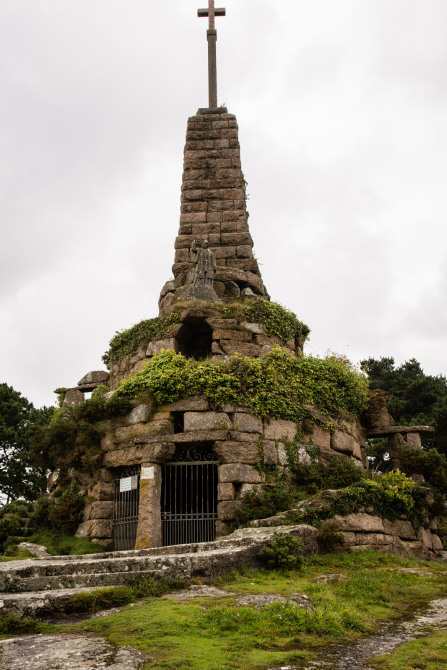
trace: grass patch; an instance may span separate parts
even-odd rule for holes
[[[149,576],[143,579],[130,580],[127,586],[119,587],[113,587],[101,589],[86,593],[82,592],[75,594],[70,598],[65,607],[66,613],[77,613],[94,612],[111,608],[125,605],[142,598],[151,597],[159,597],[169,592],[174,589],[183,587],[186,584],[177,580],[170,580],[155,576]]]
[[[380,656],[369,660],[370,664],[382,670],[439,670],[447,667],[447,631],[441,631],[431,636],[400,645],[393,653]]]
[[[0,637],[7,637],[13,635],[40,634],[54,632],[60,630],[60,628],[52,625],[42,623],[33,619],[16,617],[18,616],[9,615],[9,616],[0,617]]]
[[[229,574],[216,583],[230,594],[217,598],[198,598],[183,602],[159,598],[149,598],[110,616],[77,624],[70,628],[74,631],[93,632],[105,636],[117,646],[130,645],[139,649],[151,659],[148,667],[158,670],[176,667],[180,670],[249,670],[295,662],[311,660],[320,646],[335,641],[352,639],[373,630],[378,621],[395,618],[430,599],[446,592],[445,580],[447,566],[367,551],[360,554],[335,554],[307,559],[300,571],[281,572],[262,570],[245,570],[243,574]],[[308,595],[312,608],[305,610],[288,603],[279,603],[257,610],[236,605],[236,596],[231,595],[279,593],[287,597],[297,593]],[[342,574],[343,578],[319,584],[317,576],[329,573]],[[418,567],[423,574],[403,572],[404,567]]]
[[[40,531],[33,534],[29,539],[30,542],[44,546],[51,555],[78,555],[98,553],[105,551],[105,547],[91,542],[84,538],[79,538],[61,533],[50,531]]]

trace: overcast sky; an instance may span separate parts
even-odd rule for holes
[[[441,0],[226,0],[227,17],[218,19],[218,100],[238,117],[243,168],[248,183],[250,226],[263,277],[272,298],[294,311],[312,330],[306,352],[323,356],[328,349],[358,361],[365,357],[394,356],[399,363],[415,356],[429,374],[447,374],[447,39],[447,2]],[[101,357],[114,333],[157,314],[158,292],[170,277],[179,218],[183,152],[187,118],[207,104],[206,19],[197,19],[198,0],[0,0],[0,380],[20,391],[36,405],[53,404],[55,387],[75,385],[88,370],[103,369]]]

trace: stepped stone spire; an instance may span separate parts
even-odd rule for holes
[[[256,295],[267,296],[256,259],[253,255],[253,242],[249,230],[244,176],[241,167],[237,119],[223,107],[214,109],[199,109],[196,115],[188,119],[184,159],[183,181],[182,185],[180,227],[175,243],[174,281],[167,282],[162,290],[159,303],[161,314],[169,312],[176,301],[194,298],[221,300],[230,302],[241,297]],[[210,250],[214,256],[216,265],[212,283],[213,296],[202,291],[194,293],[195,279],[197,275],[197,249],[204,241],[208,242]]]

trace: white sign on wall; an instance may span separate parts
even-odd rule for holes
[[[142,467],[141,470],[141,479],[144,480],[154,479],[155,475],[155,469],[152,465],[147,467]]]
[[[138,488],[138,476],[128,476],[130,477],[125,477],[120,479],[120,493],[128,491],[135,490]]]

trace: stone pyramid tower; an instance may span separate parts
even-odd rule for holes
[[[180,229],[175,242],[175,261],[173,267],[174,280],[166,283],[161,293],[159,305],[161,314],[165,314],[171,310],[177,301],[194,298],[211,299],[230,302],[243,296],[267,296],[256,259],[253,255],[253,242],[249,229],[244,175],[241,168],[240,149],[236,117],[223,107],[214,109],[199,109],[196,115],[188,120],[184,159],[184,166],[181,199]],[[193,245],[202,245],[203,241],[207,241],[216,261],[216,268],[213,285],[215,295],[194,289],[194,269],[196,261]]]
[[[159,316],[139,323],[113,337],[103,359],[110,372],[93,372],[83,377],[76,388],[67,390],[62,405],[83,404],[85,391],[93,391],[101,401],[85,402],[85,416],[80,407],[77,414],[92,424],[92,431],[79,430],[75,412],[71,432],[77,437],[65,446],[77,469],[62,464],[51,485],[55,499],[62,500],[65,489],[87,500],[77,534],[120,549],[142,548],[213,540],[230,529],[247,493],[260,491],[271,477],[288,477],[290,463],[309,460],[308,447],[325,463],[334,457],[348,459],[360,467],[366,468],[365,433],[359,420],[360,394],[355,373],[340,374],[337,363],[308,362],[300,355],[309,329],[294,314],[269,300],[254,253],[250,234],[236,118],[217,103],[215,17],[226,13],[209,0],[209,8],[198,13],[209,18],[209,105],[188,120],[184,159],[179,232],[175,240],[174,277],[163,286],[159,302]],[[312,386],[315,374],[324,388],[320,395]],[[67,418],[62,415],[60,436],[65,440]],[[57,453],[64,451],[57,443]]]

